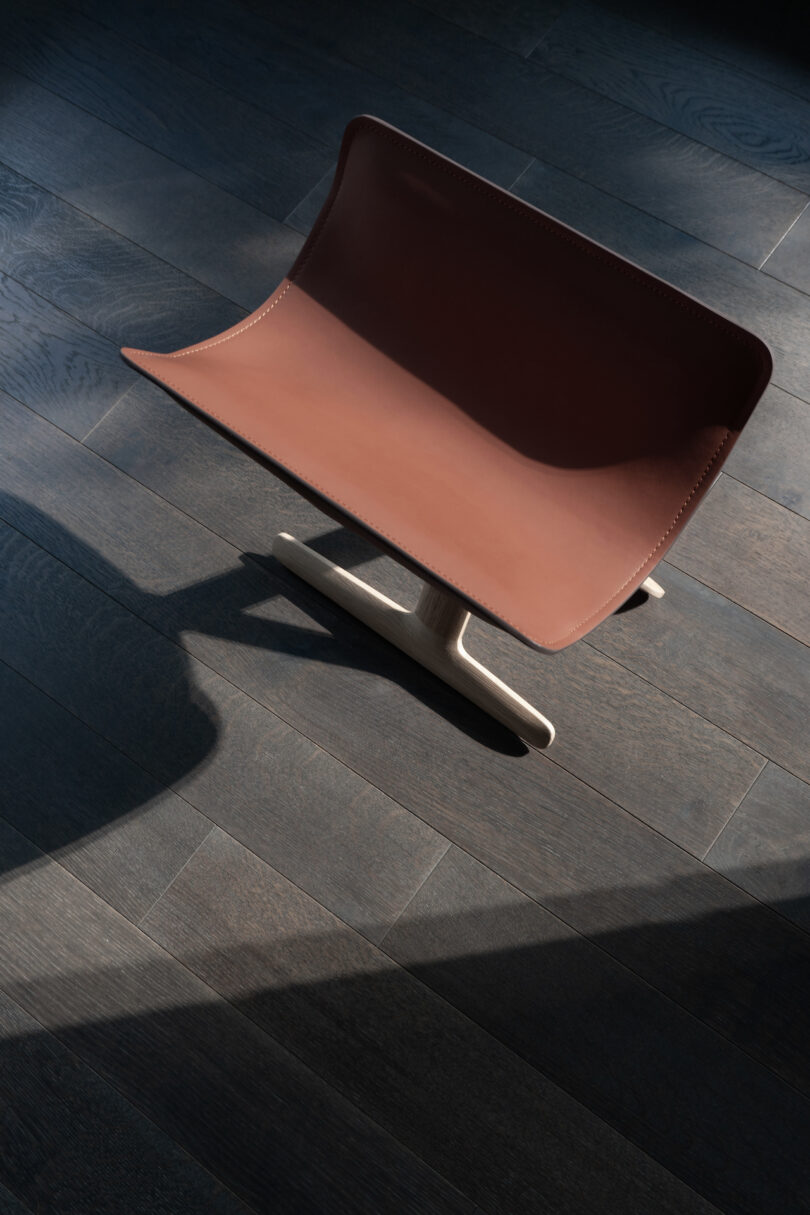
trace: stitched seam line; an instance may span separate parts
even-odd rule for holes
[[[554,238],[572,245],[585,254],[607,264],[660,295],[669,303],[695,314],[719,328],[736,341],[748,346],[748,338],[734,324],[668,286],[648,277],[647,273],[572,232],[562,229],[545,215],[526,209],[529,205],[502,193],[489,183],[471,177],[430,150],[416,147],[405,136],[362,118],[357,121],[351,141],[344,149],[330,203],[311,233],[308,247],[304,247],[284,289],[266,307],[225,336],[180,352],[161,354],[139,350],[132,352],[150,358],[170,359],[184,357],[213,348],[238,336],[267,316],[284,298],[312,255],[331,217],[343,184],[349,149],[361,130],[385,138],[475,190],[519,215],[522,220],[546,228]],[[604,609],[634,581],[673,531],[729,439],[731,431],[727,430],[702,473],[675,515],[670,525],[635,571],[596,609],[556,640],[535,640],[535,644],[549,648],[562,646],[584,625],[602,615]],[[184,393],[179,385],[164,379],[180,396],[220,423],[331,502],[343,508],[347,514],[365,524],[370,530],[390,542],[395,549],[406,552],[396,539],[350,507],[341,497],[335,496],[292,466],[279,459],[267,448],[248,434],[235,428],[224,418]],[[413,553],[407,553],[415,562],[433,573],[519,633],[518,625],[453,578]]]
[[[344,500],[299,471],[295,466],[280,459],[247,432],[235,428],[227,419],[203,406],[191,397],[185,396],[180,386],[165,378],[164,383],[175,389],[181,397],[200,408],[204,413],[222,423],[227,430],[245,440],[252,446],[331,502],[343,508],[349,516],[365,524],[370,531],[389,541],[394,548],[403,552],[424,568],[433,573],[512,628],[521,633],[521,628],[511,619],[454,578],[427,561],[423,561],[414,553],[407,552],[394,536],[375,525],[364,515],[359,513]],[[572,627],[560,639],[550,640],[531,639],[538,645],[550,648],[562,645],[585,624],[601,614],[623,589],[631,584],[659,549],[676,526],[691,500],[700,487],[729,437],[731,432],[727,432],[715,451],[705,469],[676,514],[667,530],[636,569],[595,611]]]
[[[184,351],[160,354],[151,352],[138,351],[138,353],[147,354],[151,357],[170,359],[176,359],[186,357],[212,348],[222,344],[238,336],[257,323],[265,316],[269,314],[283,299],[292,284],[289,281],[279,295],[266,307],[251,319],[247,320],[231,333],[201,345],[196,345]]]
[[[265,307],[257,314],[247,318],[228,334],[202,344],[197,344],[183,351],[165,354],[153,354],[153,352],[140,351],[136,353],[167,359],[181,358],[208,350],[239,336],[265,317],[281,302],[308,261],[317,245],[331,215],[345,178],[345,166],[348,159],[349,145],[341,159],[338,171],[339,175],[333,186],[332,195],[326,211],[319,216],[307,242],[302,250],[283,290]],[[369,128],[369,123],[358,123],[358,127]]]

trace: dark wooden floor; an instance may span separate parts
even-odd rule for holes
[[[71,1213],[581,1213],[736,1212],[781,1215],[810,1211],[810,215],[810,29],[803,4],[769,4],[748,23],[736,6],[631,0],[396,0],[75,1],[74,6],[4,3],[0,28],[0,995],[0,1212]],[[774,349],[774,381],[722,476],[659,572],[667,597],[619,614],[565,653],[545,658],[478,624],[469,645],[553,717],[559,739],[548,753],[527,752],[511,736],[284,571],[268,555],[274,533],[285,528],[408,600],[414,580],[329,521],[121,362],[119,344],[168,350],[219,331],[260,303],[291,263],[326,191],[344,123],[358,111],[378,114],[751,327]]]

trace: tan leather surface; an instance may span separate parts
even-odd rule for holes
[[[226,333],[168,356],[126,349],[130,361],[303,482],[510,630],[536,646],[553,651],[579,638],[627,598],[660,559],[712,481],[770,376],[771,358],[760,340],[641,270],[377,120],[360,117],[347,128],[333,190],[289,277],[260,310]]]

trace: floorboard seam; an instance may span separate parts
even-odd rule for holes
[[[479,1022],[476,1018],[454,1004],[446,997],[426,983],[408,967],[404,966],[384,950],[380,944],[369,942],[372,947],[378,950],[391,964],[391,968],[395,971],[401,971],[405,973],[424,990],[430,993],[430,998],[453,1010],[454,1015],[462,1018],[471,1025],[475,1026],[478,1031],[497,1044],[500,1049],[506,1051],[514,1058],[520,1061],[522,1066],[544,1078],[546,1082],[552,1085],[558,1090],[566,1094],[569,1099],[588,1112],[590,1116],[603,1125],[610,1128],[612,1132],[626,1142],[630,1143],[639,1154],[652,1161],[659,1167],[675,1178],[694,1193],[704,1196],[696,1187],[687,1182],[659,1159],[656,1155],[642,1147],[632,1138],[626,1134],[609,1118],[593,1109],[574,1093],[562,1082],[527,1058],[518,1050],[506,1042],[495,1033]],[[375,1118],[364,1110],[343,1088],[333,1084],[329,1081],[317,1070],[296,1050],[282,1042],[256,1019],[250,1011],[241,1009],[226,995],[207,984],[217,997],[231,1006],[235,1011],[253,1024],[283,1050],[293,1056],[314,1075],[340,1095],[342,1099],[348,1102],[366,1118],[377,1126],[388,1136],[395,1139],[403,1148],[435,1173],[479,1206],[479,1200],[461,1191],[448,1179],[444,1173],[440,1173],[419,1154],[405,1144]],[[674,1001],[665,993],[654,987],[645,980],[616,959],[612,955],[608,954],[612,961],[626,971],[633,975],[661,997],[677,1007],[682,1007]],[[809,1118],[810,1116],[810,1098],[800,1090],[796,1089],[774,1071],[777,1080],[795,1091],[802,1098],[808,1101]],[[742,1054],[751,1059],[755,1066],[767,1071],[773,1072],[759,1061],[751,1057],[734,1043],[730,1042],[731,1046]],[[698,1018],[688,1010],[683,1010],[694,1020],[719,1037],[724,1037]],[[154,942],[180,965],[184,966],[183,962],[167,947],[156,941]],[[517,887],[512,887],[527,898],[536,903],[531,897]],[[259,857],[261,863],[273,871],[273,866]],[[327,908],[326,910],[342,924],[346,923]],[[319,901],[305,891],[305,895],[317,903]],[[147,929],[142,929],[150,940],[155,940],[150,935]],[[351,932],[358,932],[349,925],[345,925]],[[572,928],[578,937],[583,937],[577,930]],[[487,1212],[487,1208],[481,1207],[481,1212]],[[490,1215],[497,1215],[493,1210]],[[585,940],[591,941],[586,936]]]
[[[56,560],[75,575],[116,604],[128,613],[148,627],[155,633],[169,642],[193,660],[248,698],[262,709],[298,733],[326,754],[330,755],[334,760],[352,772],[359,778],[398,805],[404,810],[418,818],[433,830],[437,829],[408,806],[401,802],[375,782],[371,781],[349,762],[338,756],[310,733],[306,732],[297,721],[290,719],[296,716],[282,710],[278,707],[272,707],[264,702],[259,700],[249,692],[241,687],[208,662],[195,654],[184,645],[181,640],[166,633],[154,623],[140,616],[127,604],[101,586],[94,582],[79,571],[75,570],[70,564],[55,554],[44,548],[35,540],[6,520],[4,520],[9,527],[23,535],[32,543]],[[765,763],[768,757],[747,742],[723,727],[718,725],[666,690],[659,687],[653,682],[616,659],[612,656],[600,650],[590,641],[586,639],[585,644],[590,645],[610,661],[614,662],[632,675],[653,688],[658,692],[678,704],[697,717],[703,720],[729,737],[734,739],[754,754],[759,755]],[[550,755],[538,752],[542,762],[548,762],[565,771],[575,780],[596,793],[622,812],[642,825],[645,829],[653,832],[669,844],[678,848],[688,855],[699,859],[685,847],[670,838],[621,804],[577,774],[571,771]],[[266,569],[258,563],[250,562],[265,573],[267,573]],[[162,784],[150,769],[144,769],[151,775]],[[189,802],[196,811],[203,813],[193,803]],[[99,735],[109,742],[105,735]],[[127,752],[121,752],[131,759]],[[152,492],[148,487],[144,487],[148,492]],[[54,701],[64,707],[61,702]],[[34,686],[39,687],[29,680]],[[172,788],[172,793],[177,791]],[[284,586],[283,580],[279,579]],[[791,772],[792,776],[796,774]]]
[[[191,168],[181,161],[167,155],[163,152],[119,126],[102,118],[99,114],[58,91],[42,84],[24,70],[22,64],[13,68],[17,75],[56,97],[65,104],[81,111],[95,121],[102,122],[120,135],[148,149],[151,154],[160,156],[185,172],[195,175],[212,187],[226,194],[233,193],[218,182]],[[280,223],[284,222],[282,218],[263,208],[255,201],[250,201],[237,195],[233,195],[239,202]],[[166,61],[173,72],[174,67]],[[306,134],[296,130],[296,134]]]
[[[16,169],[4,161],[0,161],[0,166],[15,176],[28,183],[38,191],[47,195],[61,205],[82,216],[91,223],[108,232],[133,248],[138,249],[156,262],[167,266],[204,290],[209,292],[242,310],[246,316],[250,313],[242,304],[197,278],[186,270],[127,235],[68,199],[57,193],[49,187],[38,182],[34,179]],[[68,313],[72,318],[115,345],[107,335],[101,333],[72,313]],[[245,207],[253,206],[220,186],[216,188]],[[193,170],[180,166],[186,172],[202,181],[207,180]],[[24,284],[21,284],[34,294],[40,294]],[[163,154],[154,149],[149,149],[156,155],[163,156]],[[18,281],[11,274],[7,275],[14,281]],[[59,307],[53,300],[49,300],[54,306]],[[283,221],[275,220],[278,224]]]
[[[89,15],[78,9],[84,19],[104,30],[125,47],[129,44],[164,62],[167,70],[175,73],[179,71],[204,85],[217,91],[264,116],[270,118],[272,122],[303,138],[314,147],[327,149],[329,145],[309,131],[265,109],[254,102],[224,86],[218,81],[197,73],[186,67],[178,69],[172,60],[146,43],[141,43],[129,35]]]
[[[399,922],[442,860],[453,845],[450,840],[443,836],[441,832],[436,832],[446,840],[446,846],[443,851],[433,862],[420,881],[418,886],[413,892],[383,935],[375,945],[382,950],[383,944],[391,932]]]
[[[759,266],[758,269],[762,271],[770,258],[775,252],[800,220],[810,206],[810,199],[805,206],[782,235],[768,254]]]
[[[73,438],[82,445],[85,446],[87,440],[90,436],[108,417],[117,406],[125,399],[135,386],[134,384],[129,384],[121,393],[102,415],[90,428],[85,435],[78,439],[64,431],[61,432],[68,435],[68,437]],[[24,407],[30,409],[24,402],[18,402]],[[32,410],[30,411],[38,417],[43,417]],[[61,430],[56,423],[50,423],[56,426],[56,428]],[[93,450],[89,446],[87,450]],[[45,419],[45,421],[50,421],[50,419]]]
[[[697,711],[671,692],[661,688],[646,676],[607,652],[601,649],[592,641],[586,639],[585,644],[592,646],[599,653],[615,662],[625,670],[665,695],[684,708],[700,717],[711,725],[720,730],[755,754],[760,756],[766,763],[771,758],[755,746],[724,726],[719,725],[703,714]],[[774,761],[792,776],[806,784],[810,785],[810,780],[793,771],[782,761]],[[718,594],[713,588],[707,588]]]
[[[722,151],[691,136],[684,134],[680,131],[657,119],[653,118],[625,102],[618,101],[593,86],[583,84],[579,81],[573,79],[562,72],[530,60],[526,60],[521,56],[497,44],[493,44],[503,55],[512,57],[519,63],[529,62],[533,70],[539,74],[546,73],[555,76],[600,99],[638,116],[668,132],[707,150],[716,156],[721,156],[725,159],[739,165],[750,173],[763,176],[800,195],[804,193],[807,197],[807,192],[801,190],[763,170],[757,169],[729,153]],[[468,119],[461,113],[455,110],[447,110],[446,105],[438,106],[434,100],[424,95],[424,91],[420,89],[419,91],[408,90],[411,94],[430,104],[449,112],[455,117],[470,124]],[[517,147],[528,155],[534,155],[533,151],[513,143],[497,132],[486,127],[480,127],[479,129],[492,136],[510,144],[510,146]],[[359,67],[376,75],[381,79],[385,79],[380,70],[375,66],[370,66],[365,63],[357,64],[341,55],[340,58],[356,67]],[[471,31],[464,29],[464,33],[474,37],[478,37],[482,41],[490,41],[475,34]],[[411,8],[416,7],[407,0]],[[452,22],[444,22],[453,26]]]
[[[723,469],[720,475],[741,485],[750,490],[776,507],[787,512],[806,525],[810,522],[806,516],[797,511],[791,506],[772,498],[761,489],[742,481],[738,476]]]
[[[668,554],[666,559],[669,564],[697,584],[718,595],[726,601],[788,638],[791,642],[810,651],[810,642],[805,641],[774,621],[763,616],[758,612],[742,603],[683,566],[673,554]],[[804,516],[796,515],[807,525],[808,521]],[[782,507],[781,503],[772,503],[786,510],[790,508]],[[767,500],[773,502],[772,498]]]
[[[755,775],[748,788],[712,840],[699,859],[707,865],[706,858],[721,836],[729,826],[735,816],[766,770],[774,761],[766,760],[759,772]],[[778,913],[779,909],[773,908]],[[714,869],[711,865],[707,867]],[[763,904],[770,907],[770,904]]]
[[[67,1053],[76,1063],[80,1069],[85,1069],[110,1091],[116,1093],[119,1099],[132,1109],[180,1152],[187,1160],[191,1161],[220,1187],[231,1195],[248,1210],[261,1214],[258,1208],[234,1191],[203,1162],[155,1121],[147,1112],[122,1089],[83,1057],[66,1041],[61,1033],[46,1026],[30,1008],[20,1002],[17,996],[8,990],[5,984],[0,984],[0,990],[6,998],[25,1013],[26,1017],[35,1022],[41,1034],[46,1040],[51,1039],[59,1044],[59,1048]],[[44,859],[58,865],[59,863],[47,854],[38,849]],[[82,881],[69,873],[70,878],[83,886]],[[33,1215],[39,1215],[41,1207],[37,1206],[33,1211]],[[210,990],[220,999],[224,999],[212,987]],[[194,979],[198,978],[193,972],[183,967]],[[114,908],[110,908],[116,915],[122,915]],[[90,890],[90,894],[97,898],[101,898]],[[178,965],[183,966],[177,959],[173,958]],[[130,926],[131,921],[122,916]]]
[[[570,930],[578,938],[597,948],[611,963],[633,977],[660,998],[679,1009],[693,1021],[748,1059],[758,1068],[776,1077],[778,1081],[806,1101],[810,1113],[810,1088],[804,1089],[782,1075],[773,1067],[758,1058],[734,1039],[694,1012],[685,1004],[656,985],[600,943],[599,934],[592,935],[584,933],[556,910],[549,907],[514,881],[506,878],[489,864],[452,840],[453,846],[477,863]],[[740,891],[751,903],[780,918],[787,926],[789,932],[798,933],[803,938],[810,934],[799,925],[781,914],[778,909],[762,901],[754,895],[740,887],[729,877],[709,865],[704,865],[712,874]],[[434,993],[505,1046],[496,1034],[482,1026],[473,1017],[459,1009],[439,993]],[[530,1067],[535,1066],[515,1049],[506,1046]],[[423,985],[428,986],[406,966],[401,966]],[[552,1076],[546,1076],[560,1087],[564,1087]],[[383,949],[387,956],[398,965],[402,965]],[[534,1068],[544,1075],[548,1074],[539,1068]],[[570,1093],[574,1100],[580,1100]]]
[[[161,892],[152,902],[145,912],[137,920],[129,921],[141,930],[144,922],[167,893],[173,886],[200,850],[206,843],[218,825],[209,819],[211,826],[204,836],[190,853],[184,862]]]
[[[168,640],[184,653],[189,655],[190,657],[237,689],[243,694],[247,696],[261,707],[308,739],[311,742],[322,750],[331,755],[335,759],[368,783],[386,796],[390,796],[386,791],[373,784],[373,782],[368,782],[366,778],[354,768],[343,760],[336,756],[326,748],[318,740],[313,738],[300,729],[299,725],[292,721],[277,708],[273,708],[262,701],[259,701],[249,693],[241,688],[230,679],[208,663],[193,653],[178,639],[170,636],[151,622],[139,616],[126,604],[97,584],[93,582],[71,566],[61,558],[52,553],[50,555],[75,574],[90,585],[95,587],[99,591],[132,615],[136,618],[140,620],[160,636]],[[623,669],[627,671],[635,677],[640,679],[645,683],[654,688],[661,694],[667,697],[697,717],[707,722],[716,729],[720,730],[725,734],[734,739],[750,751],[761,756],[764,762],[769,758],[750,743],[741,738],[737,735],[714,722],[703,714],[698,712],[688,704],[673,695],[668,691],[659,687],[651,680],[645,677],[607,653],[601,650],[590,640],[586,639],[585,644],[591,646],[611,662],[615,662]],[[563,769],[571,775],[573,779],[580,781],[585,785],[604,797],[613,804],[649,829],[654,831],[669,842],[681,847],[676,841],[671,840],[661,832],[660,832],[631,811],[609,797],[596,787],[590,784],[577,774],[572,772],[558,761],[549,755],[542,755],[543,759],[553,763],[558,767]],[[204,524],[190,516],[181,510],[180,513],[185,515],[207,531],[214,535],[234,549],[235,556],[239,551],[233,546],[231,542],[215,533]],[[180,509],[147,486],[143,486],[147,493],[153,494],[162,501],[166,502],[173,510],[180,510]],[[103,460],[120,473],[125,476],[130,476],[118,468],[98,452],[92,452],[96,457]],[[268,572],[264,566],[257,562],[252,561],[249,557],[245,559],[265,574]],[[804,645],[804,643],[794,638],[783,630],[779,630],[797,644]],[[709,588],[713,593],[720,594],[722,598],[727,598],[710,586]],[[33,543],[37,544],[37,547],[42,548],[39,544],[30,537],[26,537]],[[286,585],[283,579],[277,579],[282,585]],[[20,531],[13,524],[9,524],[16,531]],[[743,611],[748,611],[740,605],[736,605]],[[69,436],[75,442],[79,442],[73,436]],[[682,849],[690,855],[689,849]],[[786,768],[793,775],[797,775],[790,770]],[[94,450],[92,448],[88,448],[89,452]],[[142,485],[137,480],[135,484]],[[408,807],[403,807],[403,809],[408,809]],[[805,778],[798,777],[800,780]],[[755,618],[761,619],[759,616]],[[25,408],[30,408],[26,405]],[[750,614],[755,616],[755,613]],[[41,415],[35,414],[39,417]],[[37,412],[32,410],[33,413]],[[771,624],[766,621],[765,623]]]
[[[702,49],[697,43],[684,41],[683,37],[665,32],[658,27],[635,17],[626,17],[620,14],[622,20],[652,32],[689,52],[713,60],[724,68],[731,67],[734,71],[752,78],[752,79],[806,103],[807,97],[773,81],[770,77],[761,75],[742,65],[735,59],[726,58],[711,51]],[[591,0],[598,8],[612,16],[617,16],[616,11],[606,7],[598,0]]]
[[[689,1017],[698,1022],[714,1034],[728,1042],[730,1046],[751,1058],[754,1063],[759,1067],[761,1067],[767,1071],[773,1073],[777,1078],[780,1082],[785,1084],[789,1087],[793,1089],[798,1093],[804,1098],[809,1097],[802,1090],[797,1088],[788,1081],[782,1077],[772,1068],[758,1060],[753,1056],[748,1055],[748,1052],[747,1052],[735,1042],[731,1039],[726,1037],[722,1034],[716,1029],[705,1021],[698,1017],[688,1008],[659,988],[655,986],[651,983],[641,974],[631,968],[626,966],[612,953],[611,953],[600,944],[597,938],[583,934],[573,925],[569,923],[565,918],[561,916],[556,912],[545,906],[542,902],[527,891],[523,890],[520,886],[512,882],[508,882],[509,885],[511,885],[522,894],[533,902],[542,907],[550,914],[553,915],[563,923],[567,925],[578,937],[581,937],[593,944],[609,957],[613,963],[620,966],[627,971],[635,976],[639,981],[644,983],[648,987],[653,990],[657,992],[659,996],[667,1000],[681,1009],[681,1010],[689,1015]],[[309,740],[312,742],[322,750],[331,755],[333,759],[347,767],[351,770],[357,775],[366,783],[377,789],[387,797],[388,797],[397,804],[403,806],[401,807],[409,813],[413,814],[428,826],[435,831],[435,828],[420,815],[415,813],[411,808],[403,803],[399,802],[399,800],[393,797],[373,782],[370,781],[359,773],[349,764],[345,764],[345,761],[336,756],[330,751],[315,740],[311,738]],[[779,913],[778,909],[772,907],[768,904],[761,903],[761,901],[746,891],[742,890],[742,888],[737,886],[732,880],[723,875],[718,875],[718,877],[722,878],[722,880],[726,881],[744,894],[746,898],[750,900],[752,904],[756,904],[765,908],[770,911],[774,914],[779,915],[786,925],[792,930],[798,932],[802,932],[803,937],[804,936],[808,935],[797,925],[783,916]],[[300,733],[305,737],[309,737],[302,731],[293,723],[284,718],[281,718],[280,715],[269,709],[260,702],[255,702],[257,703],[268,712],[284,721],[288,725],[299,733]],[[675,847],[684,852],[688,855],[692,855],[687,852],[687,850],[683,849],[665,836],[654,828],[650,827],[649,824],[643,824],[648,830],[655,831],[655,833],[661,836],[670,846]],[[114,908],[104,899],[93,891],[91,891],[92,896],[100,899],[107,906],[117,915],[121,915],[123,919],[125,919],[127,923],[131,923],[131,921],[127,920],[125,916],[115,908]],[[468,856],[472,856],[472,854],[468,852],[468,850],[454,841],[451,837],[445,836],[446,838],[463,852],[465,852]],[[605,800],[616,806],[624,813],[630,814],[630,812],[626,810],[617,803],[614,802],[604,794],[600,794],[600,796],[605,797]],[[610,1125],[616,1133],[621,1135],[622,1133],[619,1129],[605,1119],[598,1115],[593,1116],[599,1117],[601,1121],[605,1122],[606,1125]],[[216,825],[213,820],[211,820],[209,816],[204,814],[193,803],[189,803],[198,813],[203,814],[203,817],[207,818],[212,825]],[[491,866],[487,865],[485,867],[490,869],[499,878],[504,881],[509,881],[505,878],[496,870],[491,868]],[[309,898],[313,898],[315,897],[294,882],[291,883],[301,890]],[[77,882],[81,885],[84,886],[83,882],[72,874],[69,873],[69,871],[65,870],[69,875],[71,879]],[[566,1089],[550,1076],[547,1078],[559,1088],[563,1088],[563,1091],[569,1091]],[[73,571],[74,574],[79,577],[84,581],[88,582],[90,581],[76,571]],[[137,762],[126,752],[121,752],[132,762]],[[60,561],[60,564],[66,565],[67,568],[72,568],[59,558],[54,556],[54,559]],[[241,689],[237,689],[243,694],[247,696],[252,700],[256,699],[252,697],[251,698],[249,693],[245,692]],[[156,632],[160,632],[156,628],[147,621],[143,621]],[[227,682],[232,684],[230,685],[236,687],[238,686],[233,684],[224,676],[219,676]],[[129,608],[125,605],[120,605],[127,611],[134,615]],[[335,914],[330,908],[326,908],[330,915],[336,916]],[[114,597],[107,595],[106,591],[101,591],[105,596],[112,599]],[[259,859],[264,866],[268,863],[262,859],[260,856]],[[571,1099],[578,1100],[572,1093],[567,1094],[573,1098]],[[534,1066],[527,1060],[523,1060],[529,1066]],[[288,881],[292,880],[282,873],[282,875]],[[32,683],[34,681],[28,680],[28,682],[33,684],[33,686],[38,687],[38,685]],[[47,858],[53,861],[53,863],[60,864],[52,858]],[[65,708],[65,706],[61,706],[61,702],[56,701],[56,703],[60,704],[60,707]],[[507,1047],[502,1043],[507,1050],[512,1048]],[[353,928],[351,930],[356,932],[358,930]],[[315,902],[319,902],[320,900],[314,899]],[[252,849],[248,848],[247,850],[252,852]],[[88,584],[95,586],[92,582]],[[711,870],[713,874],[717,871]],[[53,701],[56,698],[50,697]],[[208,666],[204,662],[202,665]],[[105,741],[109,742],[110,741],[105,738]],[[656,1161],[659,1165],[660,1165],[660,1161]],[[84,726],[88,724],[83,722]],[[574,779],[581,780],[578,777]],[[586,784],[588,783],[583,781],[582,783]],[[513,1051],[512,1053],[516,1054],[518,1053]],[[655,1157],[650,1157],[651,1159],[655,1159]],[[5,665],[10,666],[7,662]],[[637,1150],[642,1151],[639,1147]],[[661,1165],[662,1168],[667,1166]],[[160,634],[161,636],[165,636],[164,634]],[[247,847],[246,845],[242,845],[243,847]],[[60,868],[64,868],[64,867],[60,865]],[[139,929],[139,931],[143,931],[143,929]],[[38,688],[38,690],[43,691],[43,690]],[[115,749],[120,750],[120,747]],[[142,764],[137,766],[142,767]],[[48,695],[46,691],[44,694]],[[150,772],[150,775],[155,775],[153,774]],[[179,797],[183,795],[178,794]],[[465,1016],[468,1014],[461,1014]],[[518,1055],[519,1058],[523,1056]],[[547,1073],[540,1073],[545,1075]],[[627,1138],[626,1135],[622,1137]],[[74,713],[73,716],[77,716]],[[80,717],[79,720],[83,720]],[[177,792],[174,789],[173,792]],[[257,855],[254,852],[253,855]],[[474,857],[473,859],[479,859]],[[87,886],[85,889],[89,889]],[[318,904],[322,906],[324,904]],[[341,917],[335,917],[339,919]],[[101,588],[96,588],[97,590]],[[11,669],[16,669],[12,667]],[[28,677],[23,676],[24,678]],[[147,768],[146,771],[149,771]],[[633,1142],[632,1140],[629,1142]],[[215,673],[219,674],[218,672]],[[220,994],[216,993],[218,995]],[[646,1155],[648,1154],[644,1153]]]

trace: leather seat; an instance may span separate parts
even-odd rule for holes
[[[290,275],[263,306],[230,331],[166,355],[125,349],[128,360],[299,482],[331,509],[374,535],[429,579],[453,589],[466,603],[539,649],[553,651],[577,640],[628,598],[660,560],[708,489],[770,377],[771,357],[761,340],[667,284],[375,118],[360,117],[346,130],[332,191]]]

